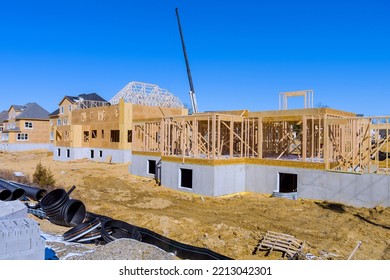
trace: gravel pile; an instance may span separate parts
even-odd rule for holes
[[[174,254],[166,252],[155,246],[137,241],[132,239],[118,239],[105,245],[97,247],[93,252],[88,252],[81,256],[73,256],[66,259],[70,260],[173,260],[178,259]]]

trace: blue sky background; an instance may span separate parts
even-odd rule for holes
[[[11,104],[22,104],[35,101],[49,111],[54,111],[64,95],[73,95],[95,92],[108,100],[130,81],[140,81],[154,83],[169,90],[181,99],[183,103],[190,104],[188,92],[189,88],[175,12],[178,7],[200,111],[243,109],[254,111],[278,109],[278,96],[279,92],[307,89],[314,89],[314,104],[370,115],[390,115],[390,1],[384,0],[325,0],[314,1],[260,0],[221,1],[187,0],[149,0],[139,1],[112,0],[108,1],[92,0],[77,1],[69,0],[43,1],[12,0],[0,2],[0,110],[7,110]],[[290,99],[291,108],[303,107],[303,98]]]

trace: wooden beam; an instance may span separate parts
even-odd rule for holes
[[[212,116],[212,133],[211,131],[212,138],[211,143],[212,141],[212,158],[215,159],[216,151],[216,136],[217,138],[216,133],[216,116],[214,113]]]
[[[263,125],[262,118],[260,117],[258,117],[258,141],[258,158],[263,158]]]
[[[325,116],[324,121],[324,137],[323,135],[324,141],[324,148],[323,146],[324,152],[323,151],[324,156],[324,160],[325,166],[326,169],[330,169],[329,156],[329,127],[327,123],[327,119]]]
[[[231,158],[233,158],[233,151],[234,147],[233,144],[234,146],[233,140],[234,142],[234,123],[233,116],[230,121],[229,132],[229,153]]]
[[[307,117],[305,114],[302,119],[302,132],[301,149],[302,153],[301,151],[302,160],[305,161],[306,161],[307,153]]]
[[[221,142],[221,121],[219,117],[217,117],[217,145],[219,145],[215,148],[217,148],[217,157],[219,158],[221,157],[222,147],[223,146]]]

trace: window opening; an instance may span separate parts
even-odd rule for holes
[[[120,142],[120,131],[118,130],[111,130],[111,138],[110,136],[111,142]]]
[[[279,192],[283,193],[296,192],[297,192],[297,174],[283,173],[279,173]]]
[[[193,180],[192,176],[193,174],[193,170],[189,169],[180,168],[180,186],[186,188],[192,189],[192,184]]]
[[[152,174],[155,175],[156,173],[156,161],[154,160],[148,160],[148,174]]]

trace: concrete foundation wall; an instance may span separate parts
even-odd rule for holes
[[[213,166],[214,172],[214,195],[218,196],[223,195],[240,192],[246,191],[246,175],[245,164],[239,164],[237,165],[233,165]]]
[[[159,170],[161,170],[161,184],[174,189],[206,195],[215,196],[245,191],[245,165],[212,166],[176,163],[172,162],[161,162],[161,169],[156,169],[158,177]],[[132,163],[129,167],[129,172],[135,175],[156,178],[156,175],[148,173],[148,161],[153,160],[159,162],[161,158],[156,156],[134,155],[133,154]],[[188,169],[192,171],[192,188],[181,187],[181,169]]]
[[[333,201],[358,207],[374,207],[380,205],[386,207],[390,207],[390,176],[377,174],[353,174],[295,168],[253,165],[246,165],[246,181],[247,191],[263,193],[271,193],[274,191],[279,191],[278,186],[278,178],[280,172],[285,173],[297,174],[297,192],[299,198],[304,198]]]
[[[168,162],[162,162],[161,173],[162,173],[161,180],[161,184],[168,187],[178,190],[190,192],[212,196],[216,195],[215,192],[215,174],[213,166],[205,166],[188,164],[184,164]],[[181,170],[179,169],[187,169],[192,170],[192,188],[181,187],[181,180],[180,182]]]
[[[177,190],[212,196],[217,196],[245,191],[270,194],[274,192],[279,192],[279,173],[297,174],[297,190],[298,198],[325,200],[347,204],[358,207],[374,207],[380,205],[386,207],[390,207],[390,176],[375,174],[357,174],[341,173],[310,169],[258,165],[254,164],[243,164],[221,165],[213,166],[205,165],[189,164],[163,161],[161,164],[161,185]],[[138,176],[153,177],[155,176],[148,173],[148,160],[154,160],[159,161],[161,157],[138,155],[134,155],[132,164],[129,168],[129,172]],[[187,188],[181,187],[181,169],[187,169],[192,170],[192,188]]]
[[[4,143],[0,144],[0,149],[1,151],[18,152],[26,151],[41,150],[45,150],[52,151],[53,149],[53,145],[51,144],[44,144],[24,143],[13,143],[9,144]]]
[[[58,147],[54,147],[53,152],[53,159],[60,161],[67,161],[81,159],[87,159],[92,161],[103,162],[122,163],[126,163],[131,162],[132,159],[131,150],[121,150],[109,149],[87,148],[80,148]],[[93,150],[93,159],[92,156],[92,152]],[[67,153],[69,149],[69,154]]]
[[[151,174],[147,171],[149,171],[149,160],[152,160],[156,162],[156,165],[161,159],[161,157],[151,156],[146,156],[132,155],[132,162],[129,166],[129,172],[132,174],[139,176],[154,178],[156,177],[156,174]]]

